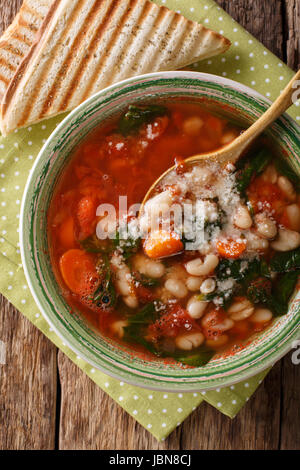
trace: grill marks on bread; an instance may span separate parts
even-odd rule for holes
[[[87,98],[105,87],[120,80],[144,73],[181,68],[199,59],[209,57],[225,51],[231,45],[227,39],[195,22],[187,20],[181,15],[147,0],[53,0],[49,11],[37,35],[35,41],[10,82],[1,107],[1,131],[5,135],[16,128],[25,126],[76,107]],[[35,0],[26,0],[27,4],[34,4]],[[22,44],[28,43],[32,40],[27,38]]]
[[[36,35],[50,7],[53,0],[25,0],[19,12],[16,16],[13,22],[0,38],[0,99],[2,99],[6,91],[9,84],[23,59],[29,51],[36,37]]]

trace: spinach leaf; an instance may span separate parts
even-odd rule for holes
[[[107,256],[103,256],[99,261],[97,267],[99,273],[101,277],[101,281],[99,285],[94,292],[91,297],[91,301],[98,307],[105,309],[113,307],[116,303],[117,299],[117,296],[112,279],[112,274]]]
[[[113,241],[113,245],[115,249],[119,249],[122,253],[123,259],[127,260],[135,253],[136,253],[141,243],[141,239],[139,238],[135,239],[130,237],[126,238],[121,238],[120,230],[116,233],[116,237]]]
[[[136,314],[128,318],[128,326],[124,328],[124,335],[123,339],[128,342],[133,342],[138,343],[157,356],[164,357],[171,357],[184,364],[196,367],[204,366],[213,356],[215,352],[203,347],[191,353],[190,352],[184,353],[183,351],[171,353],[164,352],[158,349],[150,342],[145,339],[146,330],[149,325],[155,321],[158,317],[155,307],[154,302],[148,304]]]
[[[201,346],[193,351],[182,351],[166,352],[164,351],[160,353],[160,357],[172,358],[181,363],[194,367],[200,367],[206,365],[210,360],[216,353],[216,352],[212,350],[205,346]]]
[[[233,260],[222,258],[224,259],[221,259],[216,269],[216,273],[218,281],[219,280],[225,280],[231,278],[232,278],[237,281],[241,280],[243,276],[243,271],[247,268],[242,268],[242,260],[238,259],[237,260]]]
[[[247,296],[249,300],[253,303],[261,303],[265,304],[268,303],[271,295],[272,285],[271,280],[263,277],[259,277],[251,282],[247,289]]]
[[[296,269],[300,269],[300,248],[286,252],[276,253],[271,260],[270,265],[270,269],[275,272],[282,273],[291,271]]]
[[[207,295],[200,294],[197,298],[198,300],[203,301],[213,301],[217,299],[218,299],[218,304],[222,306],[225,310],[226,309],[231,305],[233,298],[236,293],[236,287],[234,286],[235,287],[224,290],[217,289],[217,290],[210,294],[205,294]]]
[[[283,158],[277,157],[275,160],[275,166],[278,172],[282,175],[287,177],[293,184],[297,192],[299,192],[300,190],[300,181],[299,177],[292,168]]]
[[[225,309],[229,307],[235,295],[247,295],[247,290],[252,281],[260,277],[269,278],[270,276],[269,270],[267,264],[263,258],[261,259],[254,259],[251,261],[247,261],[239,259],[236,260],[222,259],[216,269],[217,283],[218,289],[214,292],[206,296],[203,300],[212,301],[217,298],[219,302]],[[228,289],[224,289],[224,281],[230,279],[236,281],[233,287],[229,287]],[[255,295],[252,290],[249,295]]]
[[[119,122],[118,127],[118,131],[124,136],[130,135],[138,132],[142,125],[150,122],[154,119],[159,116],[163,116],[167,114],[167,108],[163,106],[158,105],[138,106],[134,105],[130,105],[127,112],[122,116]]]
[[[147,326],[154,321],[155,321],[156,317],[156,312],[154,302],[152,302],[147,304],[135,315],[129,317],[128,322],[129,322],[129,326],[124,329],[128,332],[128,327],[135,325],[145,325]]]
[[[204,349],[200,350],[199,350],[191,354],[187,355],[186,356],[181,354],[181,355],[175,357],[176,360],[184,364],[194,367],[200,367],[206,365],[212,358],[215,354],[215,351],[210,350],[202,348]]]
[[[147,341],[144,336],[145,335],[147,326],[155,321],[157,316],[157,311],[156,313],[154,302],[151,302],[143,307],[138,313],[128,318],[128,326],[124,328],[124,335],[123,339],[128,342],[134,342],[139,344],[143,346],[148,350],[154,354],[159,355],[158,351],[156,349],[153,344]]]
[[[236,281],[243,281],[250,282],[250,280],[260,275],[261,274],[266,275],[268,271],[267,265],[263,259],[256,259],[249,261],[239,259],[235,260],[225,259],[221,259],[217,268],[216,269],[217,279],[224,280],[232,278]]]
[[[132,277],[133,277],[135,281],[139,282],[142,286],[147,287],[157,287],[160,283],[159,279],[150,278],[150,277],[145,275],[138,272],[132,272]]]
[[[299,274],[299,271],[291,271],[283,274],[272,284],[271,280],[266,278],[259,278],[250,283],[247,290],[247,297],[254,303],[261,303],[272,310],[274,314],[278,316],[286,314],[288,310],[288,303],[290,298],[293,293],[296,286]]]
[[[111,252],[112,248],[112,244],[111,240],[102,240],[98,239],[96,235],[92,235],[84,240],[80,241],[80,244],[81,248],[90,253],[97,253],[108,254]]]
[[[268,303],[269,308],[278,316],[281,316],[286,314],[288,310],[288,304],[291,297],[294,291],[298,281],[299,271],[293,271],[284,274],[279,277],[273,285],[272,296]]]
[[[261,174],[271,159],[271,155],[267,149],[263,149],[254,156],[251,155],[250,157],[241,160],[241,163],[245,166],[239,170],[237,176],[237,181],[236,186],[238,191],[242,196],[246,196],[246,190],[250,184],[253,177]]]
[[[218,211],[218,216],[216,220],[212,222],[211,222],[207,220],[204,223],[204,229],[207,235],[209,240],[211,238],[213,233],[216,228],[222,229],[223,226],[226,222],[226,214],[223,210],[219,208]]]

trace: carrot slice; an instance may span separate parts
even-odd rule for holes
[[[74,232],[74,220],[72,216],[68,216],[62,223],[59,230],[59,238],[61,245],[62,243],[63,248],[67,249],[74,248],[76,245],[75,237]]]
[[[88,295],[94,292],[99,280],[99,277],[92,257],[81,249],[71,249],[64,253],[61,257],[59,261],[60,270],[64,281],[70,290],[75,293],[81,295]]]
[[[176,232],[170,232],[163,230],[157,230],[150,233],[144,243],[144,251],[147,256],[154,259],[158,258],[167,257],[181,252],[184,248],[183,244],[179,236]]]
[[[222,257],[227,258],[234,259],[239,258],[240,255],[245,251],[246,247],[246,242],[229,239],[225,240],[219,240],[216,245],[218,252]]]

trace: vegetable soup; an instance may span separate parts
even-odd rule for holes
[[[130,346],[133,350],[177,361],[188,366],[203,366],[217,353],[233,354],[246,346],[253,335],[267,328],[275,316],[286,314],[289,301],[297,285],[300,266],[300,207],[297,192],[299,185],[298,178],[282,159],[278,158],[263,137],[235,165],[212,163],[185,165],[184,158],[217,149],[229,143],[242,131],[226,120],[211,114],[200,105],[177,103],[169,105],[130,106],[123,116],[91,133],[75,152],[69,165],[62,176],[50,207],[48,218],[51,259],[57,279],[71,308],[81,312],[103,335]],[[174,164],[176,168],[162,180],[159,187],[139,213],[139,205],[150,187],[159,176]]]

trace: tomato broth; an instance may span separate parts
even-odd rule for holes
[[[212,114],[197,104],[130,106],[126,113],[108,125],[99,127],[76,149],[69,165],[64,171],[50,206],[48,217],[51,259],[58,282],[70,307],[78,311],[105,336],[156,357],[171,358],[188,366],[202,366],[218,352],[233,353],[245,347],[252,335],[268,327],[275,316],[286,313],[289,299],[298,281],[300,234],[300,208],[297,194],[298,179],[280,159],[276,159],[264,140],[257,142],[249,154],[242,158],[237,165],[185,168],[182,161],[189,156],[214,150],[227,144],[239,135],[240,130],[228,121]],[[159,224],[154,231],[147,223],[143,235],[122,240],[118,225],[111,239],[99,240],[97,228],[106,217],[96,210],[103,204],[112,204],[119,216],[121,196],[127,196],[127,208],[142,201],[149,188],[158,177],[174,164],[176,168],[148,204]],[[188,250],[187,230],[179,232],[173,222],[168,230],[163,230],[164,209],[174,203],[182,207],[188,202],[192,206],[193,214],[201,213],[203,240]],[[128,228],[139,220],[129,212],[125,217]],[[277,287],[285,285],[284,294],[280,295]]]

